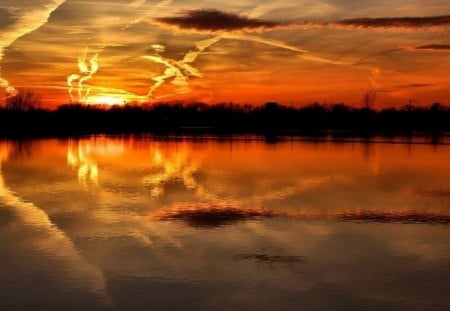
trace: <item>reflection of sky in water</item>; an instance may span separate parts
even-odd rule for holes
[[[447,228],[450,214],[449,146],[412,145],[307,143],[303,142],[268,144],[260,142],[160,142],[153,140],[92,138],[72,141],[52,140],[0,144],[2,178],[0,197],[0,242],[3,249],[0,274],[3,281],[1,307],[8,307],[45,301],[61,306],[64,302],[52,293],[64,293],[64,300],[97,309],[115,307],[124,309],[177,308],[268,310],[305,308],[310,309],[445,309],[449,302],[447,293],[450,285],[450,241]],[[26,291],[29,299],[22,299]]]

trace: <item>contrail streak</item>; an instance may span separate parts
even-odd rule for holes
[[[369,60],[385,55],[401,51],[405,50],[405,48],[393,48],[395,49],[391,49],[383,51],[374,55],[373,55],[366,57],[363,58],[354,63],[353,66],[355,66],[363,64]]]
[[[133,20],[122,28],[121,30],[125,30],[132,26],[141,22],[147,19],[161,9],[172,3],[173,0],[163,0],[155,6],[143,17],[139,18]],[[145,4],[146,0],[136,0],[129,5],[132,9],[136,9],[140,7]]]
[[[152,78],[155,82],[146,97],[152,97],[154,92],[169,79],[173,78],[171,83],[186,89],[188,86],[188,80],[190,76],[201,77],[201,73],[190,64],[194,62],[203,51],[211,46],[221,40],[220,35],[212,38],[200,41],[196,43],[196,50],[187,52],[181,61],[176,61],[160,56],[159,53],[165,51],[161,49],[162,45],[155,45],[151,46],[156,50],[156,55],[144,56],[144,58],[163,65],[167,67],[166,68],[163,75]]]
[[[80,79],[81,77],[80,75],[76,74],[71,74],[67,79],[67,84],[69,88],[68,90],[71,101],[72,102],[74,101],[73,90],[73,82]]]
[[[146,1],[147,0],[136,0],[134,1],[127,6],[134,8],[137,8],[143,5]]]
[[[0,33],[0,65],[4,55],[4,50],[10,46],[16,41],[22,37],[38,29],[48,22],[50,15],[66,1],[64,0],[53,0],[48,3],[40,7],[33,10],[30,10],[18,18],[14,25],[8,31]],[[9,81],[1,77],[2,72],[0,66],[0,87],[4,88],[9,96],[14,96],[18,93],[14,87],[10,85]]]
[[[182,69],[177,66],[177,62],[157,56],[144,56],[144,57],[154,62],[159,63],[167,67],[166,68],[163,75],[152,78],[155,82],[151,89],[150,89],[146,97],[152,97],[153,93],[168,79],[174,77],[173,83],[180,86],[186,86],[187,77],[185,77],[181,70]]]
[[[289,45],[277,40],[267,39],[258,36],[245,34],[243,33],[225,33],[220,36],[220,37],[224,39],[231,39],[244,41],[248,41],[258,43],[275,47],[282,49],[288,50],[299,53],[305,53],[303,54],[309,53],[308,51]]]
[[[188,52],[181,61],[176,61],[165,58],[159,55],[158,50],[156,55],[148,56],[143,57],[154,62],[162,64],[166,66],[164,74],[153,78],[155,83],[147,94],[148,97],[152,97],[154,92],[169,79],[173,78],[172,84],[187,88],[189,76],[202,77],[201,73],[196,69],[190,65],[192,63],[207,49],[218,42],[224,39],[234,40],[238,40],[254,42],[287,50],[297,53],[303,59],[314,62],[332,64],[344,64],[344,63],[326,59],[312,54],[309,51],[286,44],[280,41],[262,38],[257,36],[239,33],[225,33],[209,39],[203,40],[196,43],[197,50]]]
[[[179,85],[187,88],[189,76],[201,77],[201,73],[196,69],[190,65],[195,62],[199,55],[216,43],[224,39],[246,41],[258,43],[298,53],[299,57],[308,61],[321,63],[343,65],[351,65],[337,60],[330,60],[313,54],[307,50],[296,47],[277,40],[263,38],[263,37],[242,33],[224,32],[212,38],[200,41],[196,43],[197,50],[188,52],[181,61],[175,61],[162,57],[156,49],[156,55],[143,57],[154,62],[162,64],[166,66],[164,74],[153,78],[155,83],[147,94],[148,97],[152,97],[154,92],[168,80],[173,78],[171,84]],[[254,9],[251,13],[254,19],[265,13],[271,10],[271,7],[262,7]]]
[[[14,96],[17,94],[17,90],[12,86],[10,85],[9,81],[3,78],[2,77],[2,71],[1,62],[0,65],[0,87],[4,88],[6,92],[9,96],[7,97]],[[0,61],[1,61],[4,55],[3,52],[3,47],[0,46]]]
[[[73,90],[73,85],[75,81],[78,81],[78,102],[83,102],[81,101],[87,102],[90,92],[90,87],[85,88],[84,83],[92,78],[93,76],[99,69],[98,57],[99,55],[98,53],[91,57],[88,65],[87,58],[88,48],[86,48],[84,54],[78,57],[78,67],[80,74],[72,74],[67,77],[67,82],[69,95],[72,102],[74,101]]]
[[[340,61],[327,59],[316,55],[307,50],[292,46],[280,41],[271,39],[266,39],[258,36],[245,34],[241,33],[226,33],[220,37],[224,39],[229,39],[246,41],[258,43],[298,53],[298,56],[303,59],[308,61],[320,63],[342,65],[349,65],[351,64]]]

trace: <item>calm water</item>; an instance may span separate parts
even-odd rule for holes
[[[78,140],[40,140],[24,142],[0,142],[0,310],[7,310],[103,310],[368,310],[449,310],[450,304],[450,145],[347,142],[343,143],[292,141],[270,144],[263,141],[160,141],[152,139],[123,139],[98,137]]]

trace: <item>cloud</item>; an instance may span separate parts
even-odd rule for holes
[[[256,31],[275,28],[287,25],[280,22],[269,21],[253,18],[245,17],[245,16],[232,13],[223,12],[218,10],[210,9],[201,9],[199,10],[186,11],[183,15],[178,16],[157,18],[153,19],[154,22],[165,25],[172,26],[182,29],[213,32],[222,31],[237,31],[241,30],[246,31]]]
[[[152,9],[147,12],[145,16],[138,18],[137,18],[133,20],[122,28],[122,30],[125,30],[132,26],[137,24],[145,20],[157,12],[161,9],[166,7],[167,6],[172,3],[172,0],[162,0],[162,1],[155,5]],[[146,0],[136,0],[137,1],[133,1],[131,4],[127,5],[134,10],[141,9],[141,7],[145,4]]]
[[[16,11],[16,19],[12,25],[8,25],[8,27],[0,32],[0,65],[4,55],[4,50],[7,48],[20,38],[32,32],[46,24],[51,14],[61,5],[66,1],[64,0],[53,0],[49,1],[42,1],[45,3],[40,3],[34,7],[27,8],[23,7],[23,11],[17,10],[21,7],[14,7],[9,9],[12,11]],[[2,72],[0,67],[0,87],[5,89],[7,94],[12,95],[17,94],[17,90],[10,84],[8,80],[2,78]],[[6,12],[3,8],[2,12]]]
[[[446,44],[430,44],[428,45],[424,45],[416,47],[413,49],[420,50],[428,50],[439,51],[443,51],[450,50],[450,45]]]
[[[446,215],[437,214],[429,213],[418,213],[410,211],[411,212],[399,213],[390,213],[368,212],[361,212],[338,215],[340,219],[345,221],[349,221],[385,223],[414,223],[433,224],[450,225],[450,216]]]
[[[146,1],[147,0],[136,0],[132,1],[129,5],[128,3],[128,7],[135,8],[137,8],[143,5]]]
[[[180,87],[180,93],[188,92],[188,81],[190,76],[199,77],[203,75],[195,68],[192,65],[204,50],[210,47],[222,39],[219,35],[212,38],[200,41],[196,43],[197,49],[193,51],[191,50],[185,54],[182,60],[178,61],[169,59],[158,54],[164,52],[165,47],[159,44],[151,45],[155,51],[155,55],[147,56],[142,57],[163,65],[167,68],[162,75],[152,78],[155,82],[146,97],[152,97],[154,92],[169,79],[173,79],[171,83]]]
[[[443,16],[415,17],[399,17],[377,18],[367,18],[345,19],[335,22],[334,21],[334,25],[355,27],[362,28],[418,28],[441,27],[450,26],[450,15]]]
[[[5,9],[0,7],[0,29],[2,29],[13,23],[14,23],[15,19],[12,13]]]
[[[283,27],[287,27],[294,24],[284,24],[279,22],[265,21],[232,13],[228,13],[210,9],[203,9],[201,10],[194,10],[185,12],[184,15],[173,17],[156,18],[151,20],[164,27],[175,27],[179,29],[188,30],[199,32],[216,33],[214,37],[196,43],[197,50],[193,51],[189,51],[181,61],[176,61],[157,55],[145,56],[143,57],[157,63],[163,64],[166,68],[164,74],[153,78],[155,83],[149,92],[148,97],[153,96],[153,93],[169,79],[173,79],[171,83],[185,88],[181,92],[187,91],[189,75],[199,77],[202,75],[194,68],[189,63],[193,63],[204,50],[210,47],[223,39],[248,41],[276,47],[298,53],[303,59],[315,62],[330,63],[332,62],[312,54],[305,50],[285,43],[277,40],[263,38],[258,36],[251,35],[245,32],[251,32],[268,30]],[[156,51],[158,54],[158,45]]]
[[[414,84],[410,84],[402,85],[398,86],[398,88],[407,89],[419,88],[432,87],[436,86],[435,84],[417,83],[412,83]]]
[[[411,29],[426,28],[445,27],[450,26],[450,15],[421,17],[386,17],[372,18],[366,17],[325,22],[319,21],[306,21],[286,22],[270,20],[264,20],[233,13],[225,12],[214,9],[202,9],[198,10],[185,11],[183,14],[177,16],[161,17],[150,20],[151,23],[155,23],[161,26],[166,26],[175,27],[179,29],[203,32],[236,32],[240,31],[251,32],[261,32],[277,29],[313,29],[325,27],[345,27],[366,29],[389,28],[398,28]]]

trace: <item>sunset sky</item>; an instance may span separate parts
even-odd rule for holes
[[[277,1],[259,0],[224,1],[211,0],[23,0],[0,0],[0,96],[3,98],[21,88],[31,89],[40,95],[44,106],[51,107],[70,102],[104,103],[111,104],[136,101],[143,102],[182,100],[198,100],[210,103],[225,101],[259,104],[269,101],[299,105],[315,102],[342,102],[358,105],[363,92],[377,91],[377,107],[389,105],[402,106],[410,100],[419,105],[427,105],[436,102],[450,104],[450,2],[446,0],[284,0]]]

